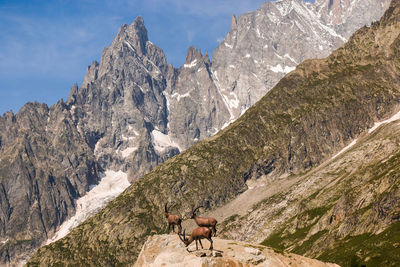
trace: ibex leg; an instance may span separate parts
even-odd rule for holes
[[[201,240],[199,238],[199,243],[200,243],[202,250],[203,248],[203,246]]]
[[[211,238],[207,239],[210,241],[210,246],[209,250],[213,250],[213,242]]]

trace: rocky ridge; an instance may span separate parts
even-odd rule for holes
[[[203,205],[207,210],[223,205],[248,189],[245,182],[265,176],[271,182],[277,183],[311,170],[331,158],[354,139],[372,127],[374,123],[390,116],[398,111],[400,98],[400,81],[397,74],[400,68],[399,50],[400,16],[400,3],[394,0],[381,21],[358,30],[344,46],[325,59],[305,61],[283,79],[265,96],[236,121],[213,137],[197,144],[159,166],[134,184],[98,214],[84,222],[63,239],[39,250],[29,264],[88,264],[93,263],[106,265],[113,262],[128,264],[136,259],[138,251],[150,233],[161,233],[166,230],[163,215],[164,200],[174,200],[177,210],[184,211],[195,205]],[[351,218],[352,211],[358,204],[349,196],[345,202],[351,212],[340,212],[341,221],[351,221],[368,235],[376,233],[388,234],[392,226],[396,229],[396,210],[389,210],[376,217],[370,212],[372,224],[378,225],[378,229],[364,228],[362,223]],[[344,238],[351,238],[351,231],[343,231],[344,237],[330,239],[330,245],[339,247]],[[318,213],[310,206],[312,213],[305,220],[306,226],[299,225],[298,229],[308,228]],[[385,250],[377,250],[374,259],[382,263],[386,257]],[[365,178],[379,181],[385,177],[368,172],[363,174]],[[285,217],[277,220],[276,230],[291,222]],[[283,201],[276,209],[290,213],[290,209],[284,209],[287,202]],[[393,207],[399,206],[397,198],[392,196],[389,201]],[[332,193],[341,195],[340,187],[334,187]],[[263,233],[265,240],[272,235],[272,231]],[[319,239],[317,235],[308,244],[318,246],[312,242]],[[377,219],[382,219],[388,223],[378,224]],[[346,195],[352,194],[357,195],[357,191],[350,191]],[[366,242],[374,245],[374,238]],[[371,206],[365,206],[366,211],[371,210]],[[354,188],[345,183],[348,189]],[[395,185],[392,191],[397,194]],[[341,251],[334,250],[337,256]],[[389,245],[395,245],[388,239]],[[319,231],[310,233],[309,237]],[[369,187],[368,182],[363,186]]]
[[[264,246],[257,245],[231,240],[225,240],[218,238],[213,238],[214,246],[214,251],[202,249],[196,251],[193,244],[186,249],[179,239],[177,235],[155,235],[148,238],[144,245],[134,266],[136,267],[181,266],[202,267],[211,266],[215,267],[222,266],[261,266],[265,267],[269,266],[280,267],[286,266],[323,267],[339,267],[336,264],[326,263],[289,253],[280,253]],[[209,243],[205,241],[202,243]]]

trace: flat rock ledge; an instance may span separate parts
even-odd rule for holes
[[[277,252],[270,248],[264,246],[230,240],[226,240],[217,238],[213,238],[214,244],[214,251],[208,250],[210,243],[206,240],[202,241],[204,248],[197,250],[194,241],[187,249],[177,235],[155,235],[149,237],[144,245],[134,266],[137,267],[156,267],[160,266],[177,267],[184,267],[188,266],[195,267],[217,267],[221,266],[240,267],[254,266],[273,267],[289,266],[293,267],[297,266],[312,267],[340,267],[336,264],[326,263],[294,254]]]

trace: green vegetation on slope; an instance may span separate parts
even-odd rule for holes
[[[342,266],[364,266],[368,267],[377,266],[397,266],[400,262],[400,220],[391,225],[383,232],[375,235],[373,234],[366,234],[354,236],[349,236],[342,240],[338,241],[334,249],[327,250],[317,258],[323,261],[334,262]]]

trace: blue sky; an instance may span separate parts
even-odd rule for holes
[[[103,48],[109,45],[121,25],[131,23],[139,14],[143,17],[151,41],[163,49],[166,54],[168,62],[178,67],[183,64],[187,48],[191,45],[199,47],[210,54],[230,29],[232,13],[238,15],[255,10],[261,6],[264,0],[203,0],[199,1],[179,0],[55,0],[48,1],[27,0],[0,0],[0,115],[11,109],[16,113],[23,104],[29,101],[45,102],[50,105],[62,98],[66,99],[73,84],[82,82],[87,67],[94,60],[99,60]]]

